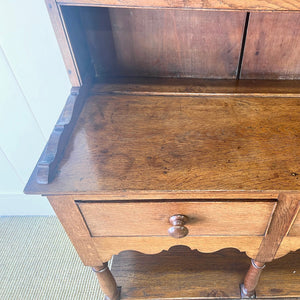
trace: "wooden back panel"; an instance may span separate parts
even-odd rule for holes
[[[249,4],[237,0],[235,4],[215,1],[204,4],[192,1],[175,4],[158,0],[159,4],[150,1],[151,3],[124,1],[120,4],[110,0],[88,0],[79,2],[88,6],[77,6],[77,1],[73,0],[61,2],[52,0],[46,0],[47,5],[72,85],[80,86],[92,68],[97,78],[124,76],[179,77],[213,78],[270,79],[300,79],[300,64],[298,57],[300,46],[300,17],[298,1],[286,2],[274,0],[268,2],[266,7],[257,2]],[[244,33],[246,12],[238,9],[246,9],[250,11],[250,19],[247,34]],[[252,10],[299,10],[296,12],[256,12]],[[243,33],[245,34],[246,42],[243,55],[242,47]],[[241,76],[237,76],[238,65],[242,66]],[[202,10],[206,4],[213,10],[207,11]],[[221,8],[229,11],[217,10]]]
[[[300,13],[261,13],[251,13],[250,16],[242,68],[242,79],[299,79],[300,77]]]
[[[91,60],[94,67],[95,76],[100,78],[113,76],[119,73],[118,62],[117,63],[115,48],[113,39],[112,30],[108,9],[104,8],[82,7],[80,16],[85,31],[86,37],[86,42],[88,46],[91,57]]]
[[[164,10],[130,9],[114,9],[109,10],[118,62],[124,75],[136,76],[181,77],[220,78],[235,78],[239,59],[246,13],[242,12],[216,12],[189,10]]]

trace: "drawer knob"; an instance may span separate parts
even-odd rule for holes
[[[187,227],[184,226],[188,220],[188,218],[187,216],[178,214],[179,215],[174,215],[171,217],[170,217],[169,221],[172,226],[168,230],[169,235],[175,238],[182,238],[186,236],[187,236],[188,232],[189,232]]]

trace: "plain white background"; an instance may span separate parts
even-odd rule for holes
[[[28,196],[23,194],[23,189],[43,149],[65,103],[71,87],[51,24],[44,0],[8,1],[2,0],[0,6],[0,215],[44,215],[55,214],[46,199],[40,196]]]

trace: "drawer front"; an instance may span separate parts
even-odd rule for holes
[[[120,202],[122,203],[77,201],[76,202],[90,232],[92,237],[119,236],[168,236],[168,229],[173,226],[170,223],[170,217],[178,214],[187,216],[187,221],[185,226],[188,230],[188,236],[203,236],[207,235],[226,236],[263,236],[269,223],[276,201],[224,201],[210,202],[206,201],[172,202]]]

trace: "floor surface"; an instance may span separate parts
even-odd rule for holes
[[[50,300],[54,299],[65,300],[77,300],[104,299],[95,275],[89,267],[85,267],[80,260],[76,252],[56,217],[52,216],[50,217],[0,217],[0,299],[3,300]]]

